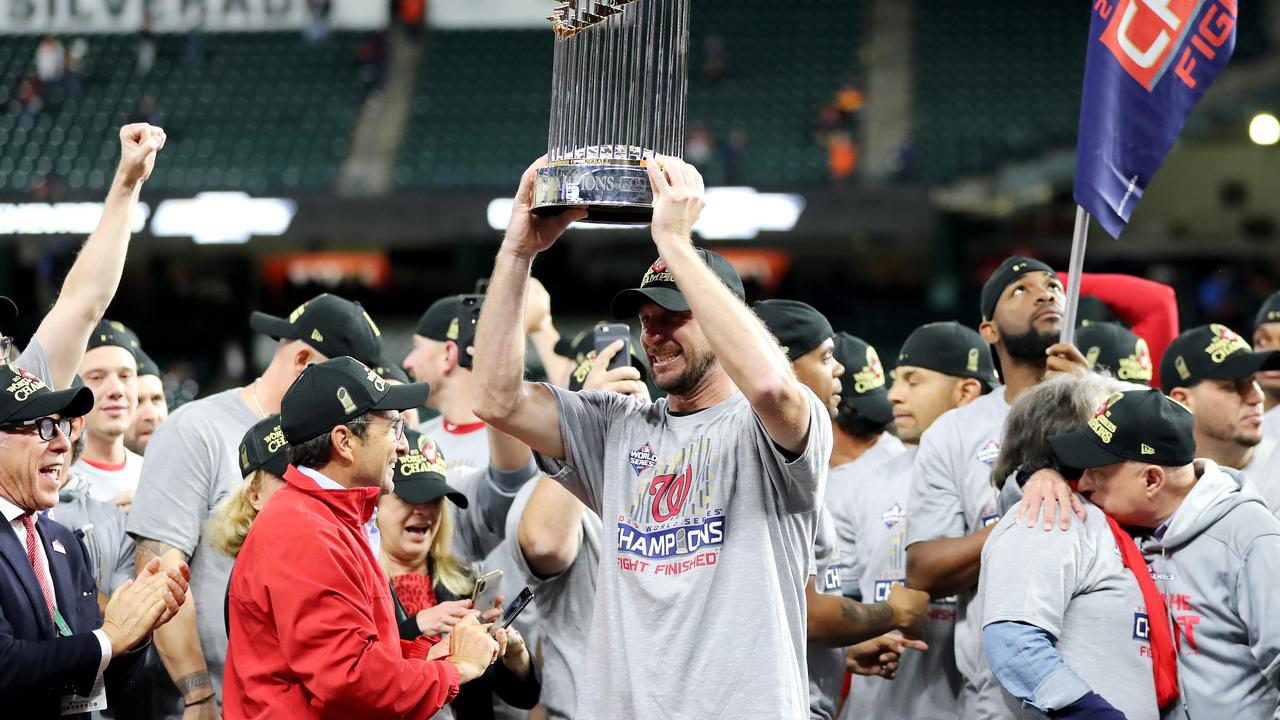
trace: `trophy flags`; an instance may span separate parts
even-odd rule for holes
[[[1112,237],[1118,238],[1142,194],[1173,145],[1189,113],[1227,63],[1234,49],[1238,0],[1094,0],[1089,33],[1079,127],[1074,196],[1078,205],[1070,267],[1071,277],[1078,278],[1082,269],[1089,215],[1093,215]],[[1062,337],[1064,342],[1073,342],[1079,282],[1069,292]]]

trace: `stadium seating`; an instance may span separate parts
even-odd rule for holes
[[[291,33],[205,34],[203,62],[184,61],[185,35],[157,35],[158,57],[150,74],[135,73],[137,36],[89,36],[88,71],[82,95],[59,100],[48,92],[43,110],[28,118],[15,113],[10,103],[22,76],[31,68],[38,37],[10,37],[0,44],[0,193],[25,192],[41,176],[51,173],[72,192],[106,189],[119,151],[116,130],[132,116],[140,99],[149,94],[172,141],[148,187],[178,193],[231,188],[254,192],[272,188],[330,188],[344,158],[363,94],[356,74],[355,49],[362,36],[357,33],[336,33],[324,44],[312,46]]]
[[[723,141],[734,129],[745,132],[748,139],[743,168],[745,181],[759,186],[822,183],[826,176],[826,155],[812,135],[820,107],[830,99],[844,77],[856,77],[864,4],[859,0],[815,0],[803,4],[698,0],[692,4],[689,126],[701,125]],[[513,172],[546,150],[553,35],[546,30],[433,32],[420,71],[410,124],[395,172],[395,184],[403,189],[474,185],[508,189],[516,181]],[[714,84],[700,78],[705,37],[720,34],[728,59],[728,75]],[[717,181],[720,170],[714,161],[703,167],[710,181]]]

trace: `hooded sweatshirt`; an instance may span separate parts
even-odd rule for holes
[[[1166,717],[1194,720],[1280,720],[1280,596],[1276,592],[1280,571],[1280,521],[1271,514],[1258,492],[1242,473],[1221,467],[1208,460],[1196,460],[1199,480],[1170,519],[1141,546],[1154,580],[1166,599],[1178,649],[1178,667],[1182,703]]]
[[[267,720],[278,718],[393,718],[426,719],[453,700],[459,689],[459,672],[449,660],[425,660],[432,642],[424,637],[409,643],[400,640],[389,584],[370,547],[365,528],[379,496],[378,488],[322,489],[309,477],[291,465],[285,473],[286,486],[277,492],[256,519],[232,572],[229,601],[229,650],[224,679],[224,717]]]

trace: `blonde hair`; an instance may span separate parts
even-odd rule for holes
[[[452,552],[452,540],[454,525],[453,508],[444,496],[435,501],[442,504],[440,509],[437,532],[428,550],[426,559],[430,570],[432,583],[443,587],[457,597],[469,597],[475,585],[475,575],[471,566]],[[392,567],[388,561],[385,546],[381,546],[379,550],[380,560],[385,572],[390,576]]]
[[[236,557],[240,551],[258,512],[250,501],[250,492],[261,493],[266,470],[258,469],[245,478],[217,508],[206,523],[206,536],[210,545],[232,558]]]

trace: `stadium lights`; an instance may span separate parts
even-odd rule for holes
[[[65,202],[61,203],[0,203],[0,235],[35,235],[54,234],[87,235],[95,229],[102,214],[103,204],[99,202]],[[145,226],[150,210],[146,203],[139,203],[134,218],[132,232],[140,232]]]
[[[706,189],[706,208],[693,229],[702,238],[708,240],[752,240],[762,231],[786,232],[794,228],[805,207],[804,197],[795,194],[761,193],[750,187],[720,187]],[[496,230],[506,229],[514,200],[507,198],[497,198],[488,204],[487,217],[490,227]],[[580,223],[573,227],[579,230],[606,230],[633,229],[638,226]]]
[[[1267,146],[1277,144],[1280,140],[1280,122],[1275,115],[1268,113],[1259,113],[1252,118],[1249,127],[1249,137],[1254,144]]]
[[[274,198],[254,198],[244,192],[203,192],[190,199],[165,200],[158,205],[151,226],[152,234],[162,237],[189,236],[198,244],[234,244],[245,243],[253,236],[280,236],[287,231],[297,211],[296,202],[288,199]]]

